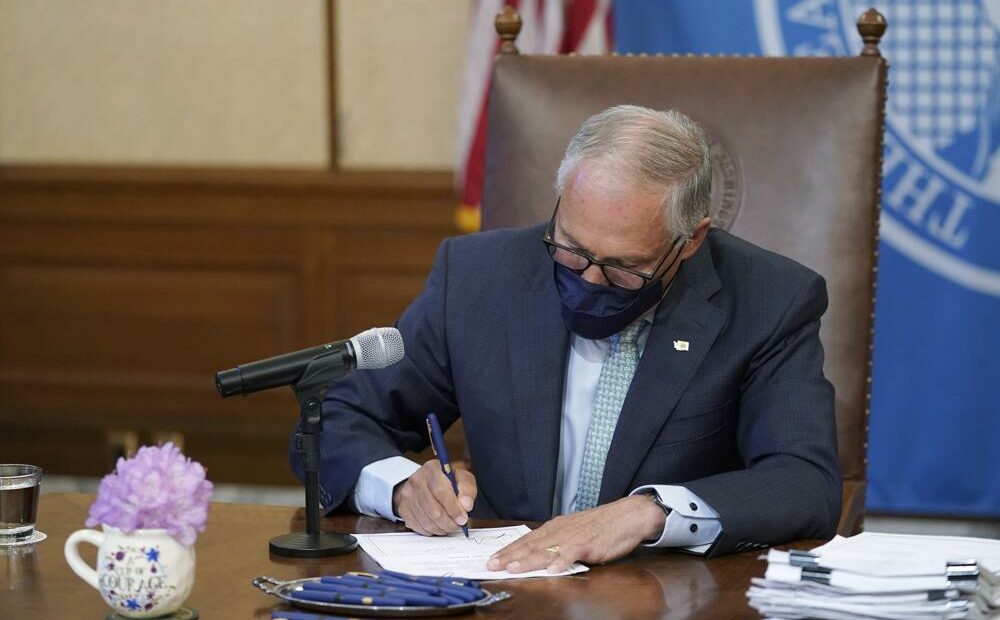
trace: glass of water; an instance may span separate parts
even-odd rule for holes
[[[22,464],[0,464],[0,546],[22,543],[33,537],[37,514],[37,509],[42,473],[42,469],[38,466]]]

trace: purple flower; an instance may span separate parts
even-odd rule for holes
[[[213,484],[205,479],[205,467],[183,455],[179,449],[170,442],[158,447],[147,446],[140,448],[132,459],[118,459],[115,471],[101,479],[96,501],[91,506],[86,524],[90,528],[102,523],[130,533],[137,529],[163,528],[183,545],[193,545],[198,532],[204,531]]]

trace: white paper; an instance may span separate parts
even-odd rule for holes
[[[754,579],[748,594],[750,605],[767,617],[796,618],[808,617],[824,620],[843,620],[858,618],[888,620],[1000,620],[1000,592],[996,586],[1000,567],[1000,541],[976,538],[872,533],[865,533],[849,538],[839,537],[812,551],[820,568],[831,569],[826,574],[826,584],[803,580],[804,568],[794,565],[788,553],[771,550],[766,557],[768,564],[764,579]],[[978,579],[955,581],[947,580],[947,563],[958,561],[976,560],[979,570]]]
[[[944,575],[932,576],[919,576],[887,577],[859,574],[836,569],[828,576],[830,585],[856,592],[876,593],[905,592],[937,590],[945,590],[954,587]],[[802,581],[803,568],[782,564],[769,563],[765,573],[765,579],[789,583],[798,583]]]
[[[868,597],[867,601],[851,597],[831,597],[795,589],[785,589],[770,587],[770,583],[756,581],[747,593],[751,606],[768,616],[821,618],[826,619],[851,618],[878,618],[892,620],[910,619],[967,618],[973,606],[970,602],[961,600],[950,600],[929,601],[925,592],[920,599],[916,596],[905,599],[898,596],[888,597]],[[882,598],[891,600],[878,601]]]
[[[920,574],[919,570],[933,567],[942,571],[947,562],[972,559],[977,560],[981,570],[993,582],[1000,571],[1000,540],[966,537],[894,534],[866,532],[847,538],[838,536],[828,543],[811,551],[821,557],[821,564],[837,568],[849,569],[870,574],[887,576]]]
[[[417,575],[432,576],[453,576],[481,580],[493,580],[572,575],[590,570],[581,564],[574,564],[566,571],[559,573],[550,573],[545,569],[515,574],[504,571],[491,571],[486,568],[488,557],[531,531],[526,525],[493,528],[470,528],[468,540],[461,531],[445,536],[427,537],[415,533],[355,534],[361,548],[385,569]]]

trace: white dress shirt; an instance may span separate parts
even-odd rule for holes
[[[559,453],[552,514],[572,513],[574,509],[586,436],[594,405],[594,399],[602,367],[610,349],[611,339],[590,340],[572,334],[566,372]],[[646,485],[633,490],[631,494],[656,492],[664,506],[672,508],[660,537],[645,546],[662,547],[679,547],[693,553],[705,553],[721,532],[721,524],[716,511],[686,487],[674,485]],[[413,474],[421,466],[401,455],[374,462],[364,467],[360,473],[352,498],[354,506],[361,513],[393,520],[399,520],[392,510],[392,496],[395,486]],[[649,332],[648,327],[640,332],[637,345],[641,357]],[[647,321],[654,315],[652,310],[641,319]]]

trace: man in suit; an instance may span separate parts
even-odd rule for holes
[[[575,561],[604,562],[626,555],[641,544],[715,555],[798,539],[831,537],[839,519],[841,486],[837,455],[833,388],[823,375],[819,325],[827,303],[824,279],[802,266],[710,227],[711,164],[706,136],[694,122],[678,112],[617,105],[588,119],[570,141],[556,178],[558,199],[550,222],[530,228],[494,231],[449,239],[442,244],[424,290],[397,322],[407,350],[403,361],[386,369],[352,373],[331,386],[325,401],[319,496],[328,510],[344,505],[364,513],[401,521],[420,534],[441,535],[455,531],[472,516],[548,522],[494,556],[488,567],[519,572],[542,568],[558,571]],[[472,468],[458,470],[460,492],[457,497],[435,461],[419,466],[400,455],[427,447],[425,415],[434,411],[446,426],[462,417]]]

